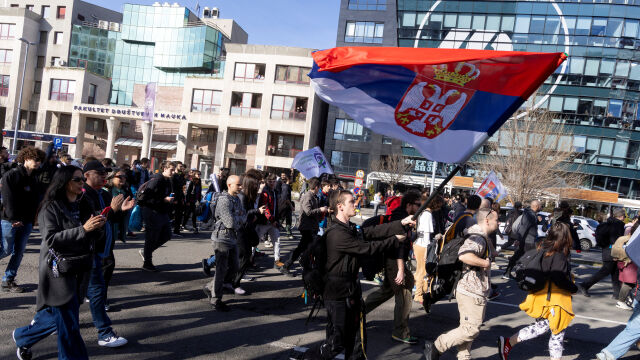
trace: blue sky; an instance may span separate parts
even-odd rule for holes
[[[321,49],[331,48],[335,46],[340,0],[220,0],[204,1],[200,0],[200,6],[216,7],[220,9],[221,18],[234,19],[249,35],[249,43],[257,44],[291,46]],[[153,4],[154,0],[133,0],[129,1],[117,0],[84,0],[91,3],[121,12],[124,3]],[[169,3],[176,2],[195,11],[197,0],[190,0],[176,1],[169,1]]]

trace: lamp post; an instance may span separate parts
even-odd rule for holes
[[[19,128],[20,115],[23,92],[24,81],[26,70],[26,66],[28,57],[29,47],[31,45],[36,45],[35,41],[33,43],[23,38],[17,39],[27,45],[24,58],[20,89],[19,98],[16,114],[16,120],[14,128],[13,140],[12,149],[12,154],[16,155],[17,140],[17,136]]]

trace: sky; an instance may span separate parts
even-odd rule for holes
[[[290,46],[317,49],[326,49],[335,47],[340,0],[215,0],[211,1],[201,0],[166,1],[172,4],[175,2],[194,11],[199,1],[201,9],[208,5],[209,8],[216,7],[220,10],[220,17],[226,19],[234,19],[249,35],[248,43],[253,44]],[[155,0],[84,0],[86,1],[113,10],[122,12],[124,3],[146,4],[151,5]]]

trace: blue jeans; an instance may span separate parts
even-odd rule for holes
[[[614,338],[614,340],[604,349],[601,351],[607,356],[606,359],[618,359],[627,353],[630,349],[640,338],[640,303],[636,300],[634,300],[633,307],[633,312],[624,330]]]
[[[98,331],[98,338],[102,340],[107,338],[113,334],[113,331],[111,327],[111,321],[105,310],[106,294],[106,288],[102,270],[102,259],[98,255],[94,255],[94,264],[91,271],[89,283],[87,291],[87,297],[90,301],[90,310],[92,314],[93,322]]]
[[[210,267],[212,267],[215,263],[216,260],[215,255],[211,255],[207,260],[207,265]]]
[[[26,223],[20,227],[12,227],[12,222],[5,220],[1,220],[2,235],[3,251],[0,255],[0,259],[11,255],[10,261],[7,265],[5,273],[2,279],[4,281],[10,281],[14,280],[17,274],[17,271],[21,263],[32,227],[32,223]]]
[[[33,320],[30,325],[23,327],[17,328],[14,333],[17,346],[30,348],[38,342],[58,330],[58,359],[63,360],[81,360],[88,359],[86,348],[79,329],[79,306],[77,297],[73,297],[73,299],[66,304],[58,307],[47,307],[37,312]]]

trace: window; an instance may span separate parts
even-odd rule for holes
[[[48,6],[42,6],[41,9],[42,10],[41,13],[42,18],[49,18],[50,16],[50,7]]]
[[[40,31],[39,43],[42,44],[46,44],[48,39],[48,32],[46,31]]]
[[[292,158],[300,152],[302,151],[304,139],[304,136],[275,133],[268,133],[266,154],[272,156],[285,157]]]
[[[217,129],[213,128],[193,128],[191,134],[191,142],[197,142],[211,144],[215,144],[217,137]]]
[[[90,84],[89,89],[88,97],[87,102],[90,104],[95,104],[95,99],[97,90],[97,86],[93,84]]]
[[[37,65],[36,63],[37,68],[44,68],[45,64],[45,57],[43,56],[38,56],[37,59]]]
[[[388,137],[383,135],[382,138],[382,144],[392,144],[393,142],[392,143],[392,138]]]
[[[194,89],[193,93],[191,111],[194,112],[205,112],[218,113],[220,112],[222,97],[222,91],[214,90],[208,90]]]
[[[4,97],[8,96],[9,89],[10,77],[9,75],[0,75],[0,96],[4,96]]]
[[[382,43],[384,27],[384,23],[367,22],[347,21],[346,25],[345,42],[377,43]]]
[[[55,32],[54,35],[54,44],[62,44],[63,42],[63,32]]]
[[[335,121],[335,125],[333,138],[336,140],[359,141],[365,142],[371,140],[371,132],[358,123],[351,119],[345,119],[337,118]]]
[[[51,60],[51,66],[61,66],[61,61],[60,63],[61,59],[58,57],[52,57]]]
[[[51,81],[50,100],[67,101],[73,101],[74,97],[75,89],[75,81],[71,80],[53,79]]]
[[[19,4],[11,4],[10,7],[14,8],[18,8],[19,6]]]
[[[271,119],[297,119],[304,120],[306,119],[306,115],[308,99],[307,98],[287,96],[274,95],[272,104],[271,115]]]
[[[358,169],[369,168],[368,154],[366,153],[351,152],[345,151],[332,151],[330,161],[332,166],[336,167],[341,168],[345,171],[354,171]]]
[[[242,159],[236,159],[230,158],[229,161],[229,168],[230,174],[237,175],[242,175],[246,170],[246,165],[247,161]]]
[[[76,67],[80,68],[84,68],[86,69],[88,64],[88,60],[85,60],[79,59],[78,58]]]
[[[257,145],[258,136],[258,132],[254,131],[236,130],[230,129],[228,135],[228,144],[245,145]]]
[[[311,69],[306,67],[288,66],[281,65],[277,65],[276,70],[275,83],[290,83],[309,84],[310,79],[307,75]]]
[[[265,76],[265,64],[236,63],[235,66],[234,80],[243,81],[263,81]]]
[[[260,117],[261,104],[262,100],[262,94],[232,92],[231,103],[231,107],[230,114],[235,116],[252,117],[256,118]]]
[[[348,10],[377,10],[382,11],[386,10],[386,0],[349,0],[348,5]]]
[[[41,92],[41,86],[42,82],[40,81],[35,81],[34,84],[34,94],[40,94]]]
[[[107,132],[106,125],[106,121],[103,119],[91,118],[87,118],[86,125],[86,129],[85,127],[86,132],[102,133],[106,133]]]
[[[27,4],[25,7],[26,9],[30,11],[34,11],[34,5]]]
[[[13,51],[9,49],[0,49],[0,63],[11,63],[12,61],[12,55]]]
[[[0,24],[0,39],[10,39],[14,38],[15,34],[15,24],[1,23]]]
[[[65,6],[59,6],[57,7],[57,11],[56,18],[59,19],[63,19],[65,18],[66,8]]]

